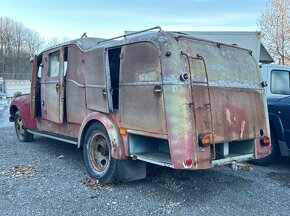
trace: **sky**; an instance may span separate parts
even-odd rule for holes
[[[21,22],[27,27],[36,31],[43,37],[48,39],[55,37],[60,39],[67,38],[72,39],[80,37],[85,31],[89,37],[109,38],[116,36],[123,35],[125,31],[135,31],[145,29],[160,25],[163,30],[176,31],[258,31],[257,21],[264,9],[265,11],[268,0],[141,0],[108,0],[104,1],[96,0],[48,0],[44,1],[36,0],[0,0],[0,17],[7,17],[11,18],[15,21]]]

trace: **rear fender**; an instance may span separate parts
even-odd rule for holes
[[[114,121],[111,118],[104,114],[97,112],[93,112],[88,115],[84,120],[81,125],[78,137],[78,148],[83,145],[85,134],[88,128],[92,123],[96,122],[100,122],[106,129],[108,133],[111,142],[112,152],[112,157],[116,159],[126,159],[125,155],[124,146],[122,139],[118,132],[119,132],[118,128]]]

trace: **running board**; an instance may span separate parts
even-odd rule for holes
[[[65,137],[62,136],[62,137],[52,134],[49,134],[45,132],[41,132],[29,129],[27,129],[28,132],[32,134],[41,136],[57,140],[65,142],[72,144],[77,145],[77,139],[74,140],[73,138]]]
[[[129,156],[131,156],[133,160],[138,160],[150,163],[157,165],[173,168],[172,161],[171,163],[170,155],[168,154],[155,152],[153,153],[134,153]]]

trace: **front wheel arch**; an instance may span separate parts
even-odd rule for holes
[[[16,112],[19,112],[19,110],[17,106],[13,105],[14,106],[11,106],[9,111],[10,113],[10,117],[12,117],[13,122],[15,117]]]
[[[25,127],[23,122],[19,111],[16,111],[14,115],[14,120],[15,130],[18,140],[22,142],[29,142],[33,141],[33,134],[29,133]]]

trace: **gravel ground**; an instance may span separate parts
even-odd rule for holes
[[[81,150],[72,145],[40,137],[36,137],[35,141],[30,143],[22,143],[17,140],[14,130],[13,124],[5,124],[0,130],[0,215],[116,215],[255,215],[290,215],[290,159],[283,159],[274,165],[266,167],[253,166],[253,171],[234,171],[227,167],[221,167],[209,170],[193,171],[182,171],[156,166],[148,166],[146,179],[133,182],[107,185],[99,185],[89,179],[86,170]],[[5,120],[1,119],[2,126]]]

